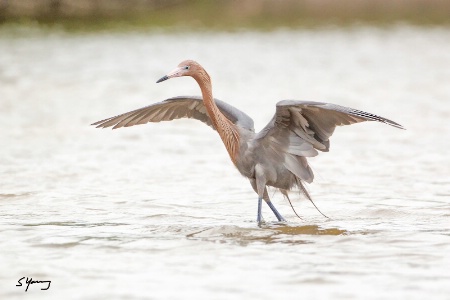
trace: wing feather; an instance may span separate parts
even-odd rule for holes
[[[267,135],[274,136],[275,132],[279,135],[282,128],[288,136],[290,130],[306,142],[312,144],[316,150],[329,151],[329,139],[337,126],[347,125],[367,121],[375,121],[384,123],[399,128],[404,129],[401,125],[388,119],[373,114],[358,110],[329,103],[306,101],[285,100],[277,103],[277,110],[272,120],[256,137],[263,138]]]
[[[113,126],[113,129],[143,124],[150,122],[154,122],[169,121],[182,118],[191,118],[199,120],[211,127],[213,127],[212,123],[207,113],[201,97],[182,96],[184,97],[175,97],[135,110],[109,118],[93,123],[98,128],[104,128]],[[249,116],[236,108],[222,101],[214,99],[219,109],[230,121],[239,126],[250,131],[254,132],[253,121]]]
[[[270,164],[275,166],[282,165],[297,177],[306,182],[312,182],[314,177],[312,171],[307,162],[306,157],[316,156],[318,154],[317,150],[322,151],[329,151],[330,144],[329,139],[337,126],[347,125],[367,121],[375,121],[384,123],[399,128],[404,128],[397,123],[385,118],[369,113],[337,105],[326,103],[306,101],[285,100],[277,103],[276,112],[271,121],[255,137],[254,141],[257,152],[263,153],[260,157],[271,157]]]

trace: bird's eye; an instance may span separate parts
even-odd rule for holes
[[[184,68],[185,70],[189,70],[190,66],[185,66]]]

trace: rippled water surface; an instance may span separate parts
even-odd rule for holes
[[[80,35],[9,28],[0,30],[0,299],[7,299],[181,299],[450,299],[450,30],[439,28],[416,28],[399,26],[385,29],[363,28],[325,29],[260,33],[96,33]],[[234,169],[217,134],[202,123],[190,120],[145,125],[117,130],[99,129],[89,126],[92,122],[178,95],[199,95],[199,89],[191,78],[174,79],[160,84],[154,82],[186,58],[196,59],[208,70],[213,80],[215,96],[238,107],[254,117],[257,131],[261,129],[274,113],[275,103],[282,99],[302,99],[331,102],[364,110],[392,119],[408,128],[401,130],[383,124],[367,123],[338,128],[332,138],[331,151],[310,160],[317,178],[308,188],[317,205],[330,219],[323,218],[309,202],[294,193],[293,204],[303,219],[298,219],[280,193],[271,193],[273,201],[288,222],[278,224],[267,206],[262,207],[266,223],[259,228],[256,223],[256,197],[247,180]],[[52,281],[49,289],[42,283],[16,287],[21,277]]]

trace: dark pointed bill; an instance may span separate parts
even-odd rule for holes
[[[169,79],[170,78],[166,75],[162,77],[158,80],[157,81],[156,83],[160,83],[161,82]]]

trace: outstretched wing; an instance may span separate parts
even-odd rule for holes
[[[284,100],[277,103],[276,112],[272,119],[263,130],[256,135],[255,141],[267,151],[267,155],[273,160],[277,160],[298,177],[307,182],[312,182],[313,178],[313,174],[305,158],[318,155],[317,149],[324,152],[329,151],[330,144],[329,139],[337,126],[347,125],[367,121],[378,121],[399,128],[404,128],[397,123],[382,117],[369,113],[350,108],[328,103],[305,101]]]
[[[104,128],[113,126],[113,129],[132,126],[152,122],[169,121],[182,118],[191,118],[199,120],[211,127],[213,127],[212,123],[207,113],[201,97],[182,96],[172,98],[135,110],[113,117],[109,118],[93,123],[98,128]],[[233,123],[250,131],[254,131],[253,120],[243,112],[232,106],[222,101],[214,99],[220,111]]]

